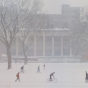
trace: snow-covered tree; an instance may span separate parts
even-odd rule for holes
[[[45,28],[46,25],[47,25],[47,21],[43,17],[44,14],[42,13],[41,14],[37,14],[37,12],[35,14],[31,14],[32,16],[31,20],[28,20],[29,22],[28,22],[28,28],[26,27],[20,30],[20,32],[19,32],[19,37],[20,37],[21,43],[22,43],[23,53],[24,54],[24,64],[27,64],[27,52],[29,47],[30,47],[30,45],[33,43],[35,36],[40,35],[41,32],[41,29],[43,29],[43,31],[46,31],[43,28]],[[44,25],[45,25],[45,26]],[[47,27],[46,28],[47,28]],[[30,52],[29,53],[30,53]]]
[[[7,51],[8,65],[8,69],[12,68],[11,67],[11,47],[14,37],[16,36],[20,29],[25,28],[26,25],[28,24],[26,20],[29,20],[27,19],[31,20],[32,16],[33,16],[34,16],[36,12],[39,13],[40,13],[39,9],[41,8],[41,4],[40,1],[38,0],[0,0],[0,39],[3,43],[4,44],[5,44]],[[40,3],[40,5],[38,4]],[[31,14],[32,12],[32,15]]]
[[[71,31],[71,37],[74,43],[75,41],[76,43],[75,45],[76,49],[76,53],[77,51],[81,53],[81,57],[85,52],[86,50],[87,52],[88,46],[88,10],[86,10],[86,11],[82,9],[81,12],[80,17],[80,21],[75,21],[73,25],[72,23],[72,25],[74,29],[72,30]]]

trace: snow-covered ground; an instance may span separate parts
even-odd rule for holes
[[[88,83],[85,83],[85,71],[88,71],[88,63],[48,63],[44,64],[46,65],[46,67],[44,71],[43,64],[44,63],[28,63],[28,64],[24,66],[25,70],[25,73],[20,73],[20,83],[19,81],[15,82],[17,72],[21,71],[20,70],[20,67],[24,64],[22,63],[16,63],[18,64],[13,63],[12,65],[12,69],[8,70],[7,67],[7,63],[0,63],[0,88],[88,88]],[[55,78],[57,79],[57,83],[52,83],[54,82],[48,83],[46,82],[47,78],[49,78],[50,73],[53,73],[51,72],[55,72]],[[40,64],[40,69],[41,73],[37,73],[37,68]]]

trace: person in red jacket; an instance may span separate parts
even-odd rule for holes
[[[19,71],[16,75],[17,79],[16,78],[15,83],[18,79],[20,83],[20,78],[19,73],[20,75]]]

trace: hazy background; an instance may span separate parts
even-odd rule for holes
[[[81,7],[88,6],[88,0],[42,0],[44,4],[44,11],[49,14],[60,14],[61,12],[61,5],[64,4],[68,4],[73,7]]]

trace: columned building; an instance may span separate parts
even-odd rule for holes
[[[42,27],[41,31],[38,32],[38,35],[35,35],[34,38],[33,42],[29,47],[27,53],[28,58],[45,58],[49,57],[47,58],[56,57],[61,58],[61,57],[65,58],[63,57],[70,57],[70,58],[74,56],[75,54],[76,49],[75,46],[76,44],[72,42],[72,40],[70,36],[71,29],[72,30],[74,30],[74,27],[72,25],[76,20],[79,21],[80,17],[80,8],[78,7],[71,7],[68,5],[62,5],[62,9],[61,14],[42,14],[44,15],[38,14],[38,16],[42,17],[42,20],[44,20],[45,25],[40,24],[42,23],[39,24],[43,26]],[[15,58],[21,58],[25,57],[23,55],[23,51],[21,42],[19,38],[19,33],[14,40],[11,48],[12,57]],[[6,49],[4,45],[0,42],[0,51],[2,54],[6,54]],[[29,25],[29,23],[27,23],[27,26],[30,26]],[[29,28],[29,27],[26,27],[28,28]],[[77,52],[76,53],[77,55]]]
[[[47,58],[52,57],[59,57],[57,58],[61,57],[59,58],[64,57],[73,57],[72,45],[70,35],[70,30],[68,29],[58,29],[59,28],[52,30],[53,29],[46,30],[48,31],[43,31],[43,30],[40,32],[38,32],[38,35],[34,37],[33,43],[29,46],[27,53],[28,58],[44,58],[49,57]],[[21,58],[25,57],[23,55],[22,45],[19,38],[19,35],[18,35],[15,40],[12,46],[12,50],[13,58]]]

